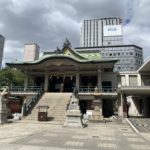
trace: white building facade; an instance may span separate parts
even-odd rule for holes
[[[80,44],[81,47],[92,47],[99,46],[116,45],[121,45],[122,43],[123,38],[122,37],[122,20],[119,18],[115,18],[116,17],[112,18],[106,18],[96,19],[88,20],[84,20],[81,27]]]

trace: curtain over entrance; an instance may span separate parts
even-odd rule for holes
[[[75,88],[75,76],[68,76],[64,77],[60,76],[53,76],[49,77],[49,86],[48,91],[51,92],[73,92],[74,86]]]

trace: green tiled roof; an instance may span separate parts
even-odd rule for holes
[[[100,60],[101,58],[101,57],[100,53],[80,53],[80,55],[88,59],[89,60]]]

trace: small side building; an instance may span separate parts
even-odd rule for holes
[[[27,43],[26,45],[25,43],[24,54],[24,60],[25,62],[38,60],[39,59],[39,55],[40,47],[35,43]]]

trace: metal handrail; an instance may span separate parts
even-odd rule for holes
[[[43,93],[43,90],[39,90],[38,92],[37,90],[37,93],[31,97],[29,101],[27,102],[25,106],[25,111],[24,109],[25,113],[24,111],[25,115],[28,115],[31,111],[32,109],[35,105]]]
[[[38,92],[38,91],[43,89],[43,87],[39,86],[29,86],[25,88],[26,87],[20,86],[11,86],[9,89],[10,92]]]
[[[115,87],[105,86],[101,88],[93,87],[86,87],[84,86],[83,88],[83,86],[79,88],[79,92],[89,93],[94,92],[102,92],[106,93],[115,92],[117,91],[117,87]]]

